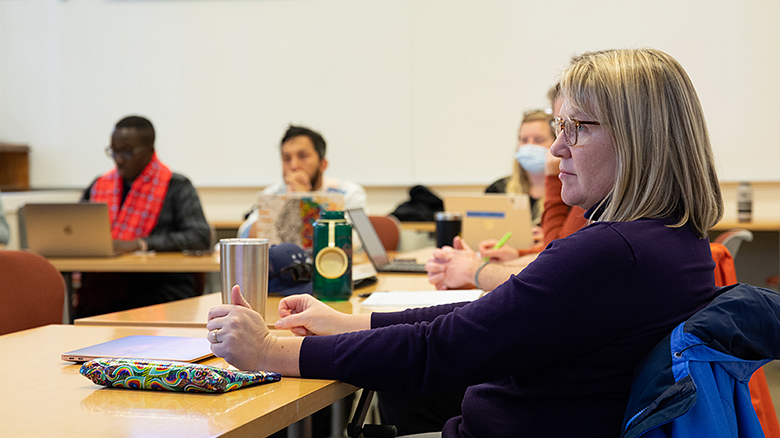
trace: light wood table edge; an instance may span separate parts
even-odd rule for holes
[[[776,231],[780,230],[780,219],[776,220],[757,220],[749,222],[739,222],[735,220],[723,220],[716,224],[710,231],[726,231],[730,229],[746,229],[752,231]]]
[[[134,272],[138,273],[161,272],[220,272],[219,254],[215,253],[198,256],[187,256],[180,252],[160,252],[150,255],[126,254],[114,257],[100,258],[46,258],[61,273],[74,272]]]
[[[436,231],[436,223],[431,221],[432,222],[423,221],[425,222],[415,221],[400,221],[401,226],[402,230],[412,231],[417,232],[427,232],[432,233]]]
[[[265,417],[256,418],[224,434],[220,437],[235,438],[251,438],[270,435],[308,417],[322,409],[322,403],[316,403],[318,399],[324,398],[341,400],[357,391],[357,387],[338,381],[331,381],[325,388],[318,391],[314,394],[308,394],[296,400],[269,413]],[[272,416],[276,418],[283,418],[283,420],[269,421],[267,416]],[[279,417],[273,415],[283,410]]]
[[[71,325],[49,325],[43,327],[7,334],[0,337],[6,346],[14,346],[34,340],[49,339],[51,344],[44,345],[34,353],[40,370],[47,370],[45,380],[58,382],[52,387],[33,385],[28,393],[18,399],[10,398],[5,402],[13,404],[12,413],[30,412],[29,419],[9,426],[11,431],[23,431],[52,432],[50,425],[34,426],[28,423],[37,414],[34,405],[36,398],[29,396],[34,393],[45,394],[60,391],[72,384],[60,385],[61,379],[78,382],[68,394],[83,401],[83,395],[102,394],[116,391],[124,392],[135,401],[136,397],[132,396],[133,390],[105,388],[89,383],[77,374],[81,364],[51,359],[41,360],[42,356],[57,358],[60,351],[70,349],[81,343],[95,343],[118,337],[134,334],[142,334],[184,336],[198,336],[206,334],[204,330],[125,327],[75,327]],[[284,392],[278,403],[266,409],[263,402],[255,409],[243,407],[239,415],[229,414],[209,436],[239,437],[267,436],[307,417],[326,406],[340,400],[356,391],[356,387],[336,380],[283,377],[282,381],[242,389],[236,392],[209,395],[216,399],[238,394],[242,391],[260,391],[262,398],[278,391]],[[150,397],[188,397],[183,393],[168,393],[164,391],[148,391]],[[224,368],[226,364],[223,359],[212,357],[198,363]],[[100,417],[113,418],[128,418],[124,413],[116,415],[109,411],[107,416],[99,412]],[[116,433],[110,433],[104,436],[127,436],[128,429],[116,429]],[[78,403],[69,403],[68,408],[81,414]],[[256,403],[257,395],[248,394],[247,403]],[[0,422],[10,421],[9,413],[4,411]],[[140,423],[145,422],[143,413],[139,416],[131,415]],[[207,436],[205,431],[198,429],[197,436]],[[11,358],[7,357],[2,360],[4,366],[8,365]],[[227,414],[235,408],[231,407],[221,414]],[[125,422],[109,420],[120,426]],[[89,427],[83,424],[82,430],[89,431]],[[76,426],[68,425],[68,430],[72,431]],[[103,419],[98,419],[97,424],[104,424]],[[209,421],[213,416],[206,411]],[[78,416],[82,421],[88,417]],[[51,370],[61,370],[52,374]],[[19,400],[24,404],[19,407]]]

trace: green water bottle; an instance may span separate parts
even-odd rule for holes
[[[314,226],[313,239],[314,272],[313,287],[314,296],[324,301],[339,300],[348,300],[351,296],[353,290],[352,275],[352,226],[345,220],[343,211],[323,211]]]

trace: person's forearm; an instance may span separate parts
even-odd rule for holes
[[[259,366],[260,370],[275,371],[287,376],[296,377],[300,377],[300,368],[299,364],[301,347],[303,342],[304,337],[299,336],[291,337],[286,336],[278,337],[274,336],[268,349],[263,363]],[[371,314],[346,314],[343,320],[342,333],[365,330],[371,329]]]
[[[516,259],[507,261],[502,263],[503,266],[512,267],[516,267],[515,273],[519,273],[520,270],[525,267],[532,262],[538,257],[539,253],[533,253],[525,255]]]
[[[290,337],[284,336],[282,337],[275,337],[266,355],[266,359],[259,367],[261,371],[271,371],[278,372],[285,376],[294,377],[300,377],[300,372],[299,361],[301,348],[304,337]]]
[[[371,319],[372,313],[368,313],[366,314],[345,314],[343,330],[342,333],[352,332],[366,330],[371,330]]]
[[[518,273],[523,268],[516,266],[510,266],[502,264],[488,264],[479,272],[478,285],[479,289],[490,291],[506,281],[513,275]]]

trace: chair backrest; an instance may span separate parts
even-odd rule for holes
[[[369,219],[377,233],[386,251],[394,251],[398,249],[400,238],[400,224],[397,219],[389,216],[369,216]]]
[[[715,242],[724,245],[729,251],[729,252],[735,260],[740,247],[743,241],[752,242],[753,240],[753,235],[751,231],[744,229],[731,229],[722,233],[716,237]]]
[[[61,324],[63,320],[63,309],[65,294],[65,286],[63,278],[56,268],[43,257],[34,253],[23,251],[0,251],[0,335],[12,332],[36,327],[49,324]]]
[[[713,241],[710,245],[713,260],[716,265],[714,270],[715,282],[716,286],[722,287],[733,284],[737,282],[736,272],[733,259],[728,249],[723,245]]]
[[[738,436],[742,437],[775,436],[755,413],[752,387],[748,391],[748,381],[752,382],[751,375],[763,365],[780,357],[780,295],[773,291],[742,284],[737,284],[722,289],[720,293],[711,303],[678,326],[638,363],[623,423],[623,438],[690,437],[697,436]]]
[[[752,377],[749,382],[749,391],[751,395],[751,400],[766,438],[780,438],[780,423],[777,418],[774,406],[763,369],[759,369]],[[725,286],[733,284],[737,282],[736,272],[733,259],[729,251],[723,244],[716,242],[711,242],[711,247],[712,257],[716,264],[714,272],[716,286]]]

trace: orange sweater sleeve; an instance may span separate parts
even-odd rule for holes
[[[544,246],[548,245],[552,240],[565,237],[575,232],[584,226],[587,222],[584,216],[585,210],[577,206],[571,207],[565,204],[561,197],[561,192],[562,184],[560,180],[557,176],[546,176],[545,181],[545,196],[544,209],[541,222],[544,234]]]

